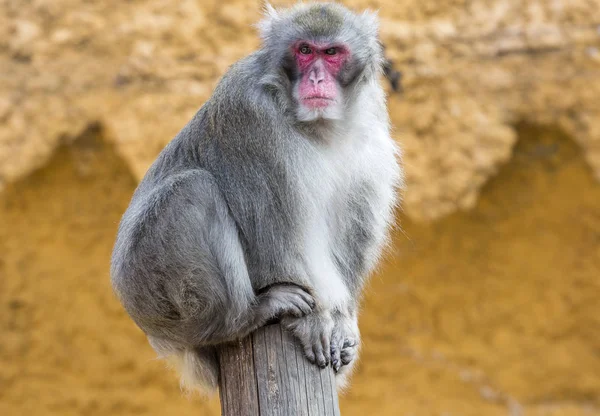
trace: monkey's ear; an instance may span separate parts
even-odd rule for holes
[[[261,38],[264,40],[268,39],[271,35],[274,24],[280,17],[278,13],[272,5],[266,0],[263,10],[263,19],[256,25],[260,33]]]

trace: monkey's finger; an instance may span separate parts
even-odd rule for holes
[[[285,290],[291,293],[300,294],[304,294],[311,298],[313,297],[306,290],[299,286],[294,284],[281,284],[281,286],[285,288]]]
[[[310,346],[305,346],[304,349],[304,353],[309,362],[313,363],[314,365],[316,362],[315,355],[313,352],[313,348]]]
[[[314,297],[300,287],[296,286],[290,286],[289,289],[290,293],[301,299],[304,303],[308,305],[311,311],[315,308],[316,303]]]
[[[299,293],[287,292],[283,292],[285,293],[279,294],[277,301],[283,305],[281,308],[282,310],[282,314],[287,314],[291,315],[295,317],[302,317],[311,313],[313,309],[312,307],[312,303],[309,301]]]
[[[324,368],[327,367],[328,361],[324,352],[321,344],[316,342],[313,346],[312,350],[314,354],[316,363],[320,368]]]
[[[292,316],[296,318],[300,318],[306,315],[307,313],[298,305],[292,305],[288,311],[288,313]]]
[[[309,304],[314,306],[315,302],[314,298],[311,294],[301,287],[293,284],[276,284],[271,286],[267,291],[263,292],[263,296],[265,295],[276,298],[282,298],[299,297],[305,302]]]
[[[303,298],[299,296],[297,296],[295,300],[295,304],[301,312],[301,316],[307,315],[311,313],[313,311],[314,303],[308,302]]]
[[[313,296],[301,289],[300,288],[300,292],[298,294],[303,300],[305,302],[308,304],[311,310],[316,306],[316,302]]]

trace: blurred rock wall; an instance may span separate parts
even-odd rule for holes
[[[405,151],[408,186],[404,210],[415,219],[434,219],[459,209],[473,208],[481,187],[510,156],[516,138],[514,124],[522,120],[559,126],[576,140],[596,176],[600,178],[600,6],[599,0],[507,0],[483,1],[451,0],[363,1],[347,1],[348,6],[380,8],[382,35],[390,56],[405,73],[405,95],[390,97],[391,115]],[[110,138],[136,177],[141,177],[153,158],[202,104],[227,66],[257,46],[258,40],[252,24],[259,20],[260,1],[154,0],[121,2],[68,0],[3,1],[0,10],[0,61],[4,74],[0,81],[0,181],[10,182],[45,164],[63,138],[73,137],[92,123],[99,123],[110,132]]]
[[[369,289],[360,326],[366,338],[363,359],[350,392],[342,400],[343,414],[414,415],[600,415],[600,77],[600,0],[410,0],[344,1],[355,8],[379,8],[386,51],[404,75],[404,94],[390,94],[389,104],[395,136],[403,147],[407,180],[402,227],[395,236],[395,248]],[[143,337],[116,303],[108,282],[108,261],[117,224],[136,184],[156,155],[202,104],[227,66],[259,45],[253,25],[260,17],[260,1],[195,0],[169,1],[0,0],[0,187],[0,340],[0,414],[106,415],[111,414],[216,414],[216,403],[180,397],[176,381],[153,356]]]

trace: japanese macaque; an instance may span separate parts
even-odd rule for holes
[[[212,96],[160,154],[139,185],[122,220],[113,253],[111,273],[113,286],[127,312],[143,331],[158,354],[178,361],[185,385],[211,389],[217,385],[218,369],[215,352],[218,345],[239,339],[275,319],[298,340],[308,360],[321,367],[332,366],[337,375],[338,386],[343,386],[357,355],[360,342],[357,318],[361,292],[386,243],[402,178],[397,147],[391,138],[384,92],[379,83],[383,61],[376,14],[368,12],[356,14],[336,3],[313,3],[278,11],[269,6],[259,26],[263,40],[260,49],[233,65],[218,84]]]

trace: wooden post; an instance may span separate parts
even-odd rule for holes
[[[277,324],[262,328],[245,339],[235,343],[222,346],[219,351],[220,377],[219,386],[222,412],[222,416],[340,416],[334,373],[331,366],[322,369],[307,361],[296,341]]]

